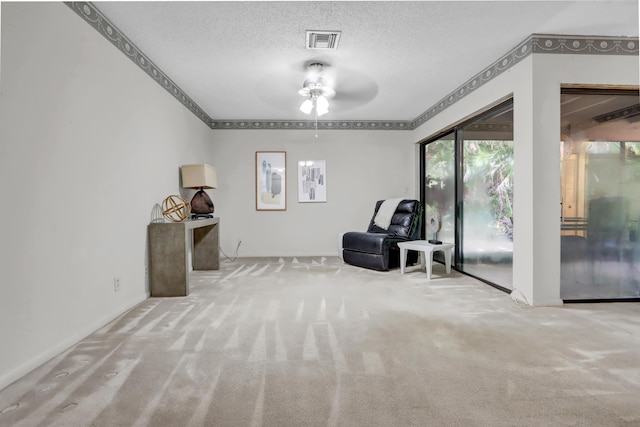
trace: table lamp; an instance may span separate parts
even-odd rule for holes
[[[182,187],[186,188],[198,189],[191,201],[191,206],[192,218],[213,218],[214,205],[211,199],[204,189],[213,189],[217,187],[217,173],[215,168],[206,164],[194,164],[190,165],[181,165]]]

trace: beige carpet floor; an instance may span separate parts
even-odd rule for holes
[[[446,276],[443,265],[434,266],[434,278],[428,282],[423,272],[375,272],[343,264],[338,258],[243,259],[223,262],[219,271],[191,273],[191,293],[188,297],[148,299],[81,342],[0,392],[0,426],[607,426],[640,426],[640,305],[635,303],[566,305],[562,307],[529,308],[516,305],[507,294],[455,272]]]

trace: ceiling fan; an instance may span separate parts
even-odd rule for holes
[[[308,98],[300,105],[300,110],[306,114],[310,114],[314,109],[316,113],[316,118],[329,112],[329,99],[335,96],[336,91],[326,83],[322,76],[323,63],[317,62],[313,62],[308,67],[308,72],[307,79],[304,81],[303,86],[297,93],[306,98]]]
[[[330,114],[326,113],[320,119],[332,116],[332,120],[348,120],[345,114],[371,102],[378,95],[378,85],[372,77],[356,69],[351,68],[349,64],[337,64],[325,58],[313,58],[305,60],[295,59],[291,61],[277,61],[272,65],[268,65],[257,82],[254,88],[255,93],[265,105],[270,107],[272,115],[276,110],[287,114],[291,114],[291,108],[299,112],[299,116],[315,115],[315,105],[320,105],[320,112],[328,109]],[[319,100],[321,95],[328,101],[326,107],[322,107],[324,100]],[[302,111],[297,109],[309,101]]]

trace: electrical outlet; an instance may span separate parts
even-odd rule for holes
[[[114,292],[118,292],[120,289],[120,279],[119,277],[115,277],[113,280]]]

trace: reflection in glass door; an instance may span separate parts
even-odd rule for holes
[[[458,133],[461,150],[462,179],[459,185],[460,247],[459,269],[470,274],[507,289],[513,289],[512,270],[513,246],[513,109],[512,104],[472,121],[463,127]]]
[[[589,89],[562,89],[561,98],[561,242],[561,299],[566,300],[634,299],[640,297],[640,240],[637,233],[640,220],[640,107],[638,103],[638,92]]]
[[[426,230],[426,239],[432,239],[455,244],[455,134],[451,132],[426,145],[424,149],[424,169],[425,173],[424,184],[424,196],[425,218],[429,218],[435,213],[440,217],[441,223],[440,231],[435,235]],[[443,253],[439,251],[434,253],[434,258],[444,263]]]

